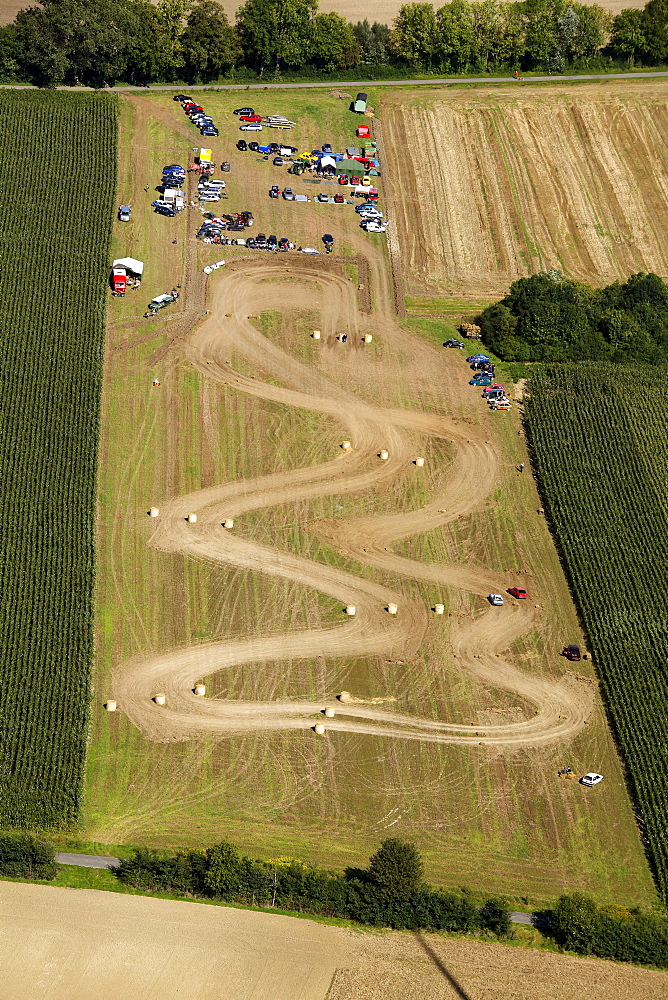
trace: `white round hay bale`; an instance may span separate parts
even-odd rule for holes
[[[415,460],[415,465],[420,468],[424,467],[425,463],[425,461],[424,457],[417,457]]]
[[[199,683],[194,686],[193,692],[196,696],[203,697],[206,693],[206,688],[204,684]]]
[[[159,515],[159,508],[155,507],[151,507],[149,513],[150,517],[158,517]]]
[[[196,523],[197,521],[197,514],[192,513],[190,514],[189,514],[187,519],[189,523]]]
[[[434,613],[437,615],[443,615],[444,613],[444,605],[442,604],[436,604],[434,607]]]
[[[321,331],[319,330],[314,330],[311,335],[313,340],[319,340],[321,337]]]
[[[338,700],[342,703],[347,703],[351,701],[351,696],[349,692],[344,690],[339,693]]]
[[[352,605],[347,605],[344,610],[345,614],[349,615],[350,616],[354,616],[356,613],[356,606]]]
[[[387,609],[388,613],[393,615],[397,614],[398,610],[398,606],[397,605],[393,603],[389,603],[387,607]]]
[[[351,449],[352,445],[350,441],[343,441],[341,445],[341,448],[346,451]]]
[[[364,343],[371,343],[373,340],[373,336],[369,334],[367,334],[362,338]]]
[[[154,696],[153,700],[156,705],[163,706],[166,704],[166,697],[164,693],[159,693]]]
[[[328,718],[333,718],[335,715],[335,710],[333,707],[327,706],[324,711],[324,715]]]
[[[222,524],[223,527],[227,529],[232,529],[234,525],[234,520],[232,519],[226,519]]]
[[[325,733],[326,729],[326,728],[322,723],[318,723],[314,726],[314,730],[316,734],[321,735]]]
[[[387,450],[384,449],[379,452],[378,456],[381,460],[385,461],[389,458],[389,454]]]
[[[104,707],[108,712],[115,712],[117,709],[117,701],[109,699],[105,704]]]

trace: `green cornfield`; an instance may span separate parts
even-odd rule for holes
[[[587,364],[541,366],[531,380],[526,415],[551,524],[556,533],[593,654],[604,697],[624,761],[639,816],[644,841],[660,894],[668,901],[668,537],[666,371],[651,366]]]
[[[85,761],[93,637],[97,457],[109,255],[116,180],[117,98],[108,95],[5,91],[1,93],[3,178],[1,227],[4,382],[3,484],[4,488],[3,558],[0,573],[3,594],[2,673],[0,692],[0,825],[40,828],[67,826],[78,817]]]

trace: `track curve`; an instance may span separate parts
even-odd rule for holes
[[[379,656],[411,658],[422,643],[432,619],[428,608],[401,593],[343,571],[239,536],[220,527],[222,520],[284,503],[389,486],[415,457],[414,433],[445,438],[454,445],[456,455],[447,487],[437,500],[418,510],[318,524],[315,532],[340,552],[372,567],[481,595],[505,589],[505,583],[484,567],[422,563],[395,555],[391,545],[409,536],[441,527],[483,505],[497,477],[498,455],[479,429],[439,413],[416,412],[371,404],[293,357],[256,331],[248,315],[275,304],[276,288],[267,280],[288,275],[305,284],[317,282],[323,301],[322,333],[325,344],[343,329],[359,341],[355,289],[347,279],[314,263],[273,263],[239,267],[217,274],[212,292],[212,314],[183,344],[187,359],[210,378],[256,396],[326,415],[341,425],[353,448],[322,464],[201,490],[161,504],[161,518],[148,544],[160,550],[185,554],[211,563],[251,569],[311,587],[358,611],[340,625],[248,640],[221,641],[134,659],[117,666],[112,687],[120,708],[151,741],[170,742],[262,730],[310,729],[324,703],[308,701],[243,702],[196,698],[191,690],[198,679],[242,664],[301,657]],[[573,738],[593,711],[593,694],[588,683],[568,676],[556,681],[532,676],[501,656],[517,637],[537,625],[533,607],[509,604],[452,626],[451,639],[456,662],[484,684],[513,692],[533,705],[535,714],[520,722],[476,727],[411,716],[355,700],[337,706],[336,718],[327,719],[327,730],[436,742],[514,747]],[[383,317],[387,337],[399,343],[408,363],[423,361],[430,348],[414,341]],[[276,385],[238,373],[226,360],[233,351],[281,382]],[[151,700],[156,689],[165,691],[168,707],[157,707]],[[384,609],[392,602],[400,606],[400,614],[392,616]],[[386,462],[376,457],[383,447],[391,454]],[[184,519],[192,511],[199,515],[196,525]]]

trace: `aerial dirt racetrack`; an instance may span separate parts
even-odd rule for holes
[[[251,702],[197,698],[192,691],[198,679],[250,662],[261,672],[265,661],[306,657],[415,656],[434,618],[429,608],[393,590],[351,574],[254,541],[242,535],[244,514],[280,504],[379,488],[391,490],[393,481],[416,457],[412,435],[438,436],[452,442],[457,452],[448,488],[426,507],[408,512],[329,523],[324,530],[329,545],[366,565],[416,580],[425,580],[481,596],[505,590],[504,581],[481,566],[419,563],[392,553],[392,545],[409,536],[443,526],[483,505],[495,482],[498,456],[481,431],[449,415],[375,406],[294,357],[259,333],[248,317],[276,304],[276,280],[287,275],[302,285],[292,298],[309,297],[309,282],[323,288],[322,351],[332,347],[336,330],[346,330],[352,346],[361,342],[354,285],[315,262],[250,264],[242,261],[212,279],[211,316],[182,342],[179,351],[209,378],[254,396],[313,411],[337,422],[353,448],[322,464],[209,488],[161,504],[160,519],[149,543],[158,550],[186,555],[213,564],[249,569],[309,586],[346,605],[355,605],[356,613],[341,624],[249,640],[213,642],[131,660],[117,666],[111,692],[121,708],[149,739],[165,743],[260,730],[310,729],[325,705],[307,700]],[[521,721],[484,727],[450,723],[393,712],[353,697],[346,703],[335,703],[336,717],[327,720],[327,730],[436,742],[515,747],[569,739],[579,732],[594,708],[590,682],[568,676],[556,681],[533,677],[501,656],[517,637],[540,624],[529,601],[493,608],[459,625],[451,618],[451,641],[457,664],[484,684],[514,693],[532,705],[534,712]],[[383,316],[383,338],[401,350],[405,364],[428,370],[433,349],[396,327],[388,316]],[[229,362],[232,353],[267,378],[245,376]],[[159,707],[151,700],[157,690],[165,691],[167,707]],[[234,518],[234,530],[221,527],[227,518]],[[378,458],[381,448],[390,452],[387,462]],[[390,603],[399,606],[397,615],[387,613]],[[187,522],[190,513],[197,513],[197,523]]]
[[[383,101],[383,130],[387,152],[395,165],[395,182],[403,194],[395,207],[408,293],[420,294],[426,287],[462,297],[504,296],[512,280],[555,267],[572,277],[601,285],[643,270],[668,275],[668,110],[665,83],[630,81],[578,86],[521,86],[469,91],[421,90],[419,106],[396,91]]]

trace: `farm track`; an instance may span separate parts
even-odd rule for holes
[[[480,595],[505,589],[504,582],[483,567],[421,563],[395,555],[391,546],[409,536],[443,526],[483,505],[496,480],[498,457],[481,429],[462,419],[371,404],[261,336],[248,318],[275,302],[275,278],[298,280],[306,297],[310,281],[318,284],[324,297],[321,353],[335,350],[335,333],[347,329],[352,350],[359,350],[358,307],[354,287],[325,261],[239,261],[212,280],[211,315],[179,343],[179,351],[208,378],[256,397],[310,410],[336,421],[354,447],[323,464],[205,489],[161,503],[161,518],[149,544],[162,551],[184,554],[214,565],[232,565],[307,585],[344,604],[355,604],[358,613],[341,624],[249,640],[215,642],[131,660],[117,667],[112,687],[121,708],[149,739],[166,742],[262,730],[309,729],[324,707],[323,702],[292,700],[247,702],[197,698],[191,693],[196,680],[239,665],[253,663],[260,672],[264,661],[317,657],[383,656],[410,660],[430,630],[442,623],[423,605],[390,588],[243,537],[243,514],[283,503],[389,488],[415,457],[415,437],[439,436],[453,443],[456,453],[449,484],[440,497],[421,509],[390,515],[314,523],[307,528],[341,553],[375,569]],[[458,666],[484,684],[509,691],[532,704],[536,714],[516,722],[481,726],[458,725],[403,714],[357,700],[338,704],[336,718],[327,720],[328,730],[448,743],[514,747],[569,739],[579,732],[594,708],[592,682],[582,679],[545,680],[520,669],[501,656],[518,636],[539,625],[533,606],[510,604],[502,609],[490,608],[473,620],[450,619],[453,651]],[[432,371],[437,364],[433,350],[401,330],[388,315],[381,317],[386,344],[400,354],[403,371]],[[235,371],[229,355],[240,356],[274,384]],[[168,708],[159,708],[150,700],[159,688],[167,695]],[[220,522],[235,517],[235,531],[224,531]],[[385,463],[376,458],[380,448],[387,448],[391,456]],[[391,616],[385,609],[390,602],[399,605],[399,615]],[[186,522],[188,513],[198,513],[197,525]]]

